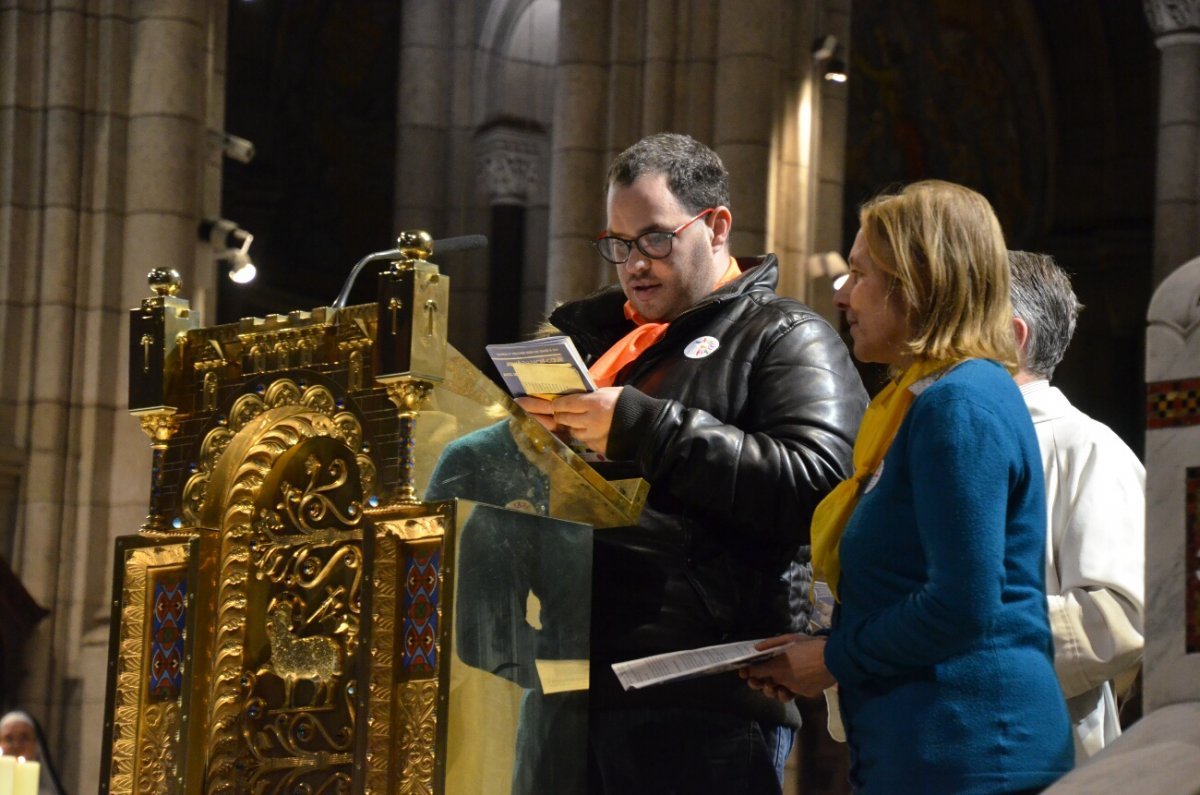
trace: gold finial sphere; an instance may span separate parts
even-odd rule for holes
[[[155,268],[147,274],[147,282],[157,296],[175,296],[180,292],[182,285],[182,280],[178,271],[171,268]]]
[[[426,260],[433,253],[433,238],[429,233],[422,230],[402,231],[397,239],[397,249],[408,259]]]

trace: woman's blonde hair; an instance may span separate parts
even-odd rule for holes
[[[937,180],[912,183],[896,193],[881,195],[865,203],[860,210],[860,223],[867,246],[874,261],[892,276],[909,311],[913,332],[907,347],[917,359],[943,359],[988,358],[998,361],[1015,373],[1017,362],[1009,291],[1010,283],[1006,246],[1000,226],[989,202],[982,195],[961,185]]]

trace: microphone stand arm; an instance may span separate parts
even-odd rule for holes
[[[357,276],[366,265],[372,262],[382,260],[396,260],[404,257],[399,248],[368,254],[357,262],[350,271],[339,293],[332,306],[336,310],[344,308]]]

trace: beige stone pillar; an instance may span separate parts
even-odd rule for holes
[[[723,4],[719,7],[715,101],[712,146],[722,158],[731,176],[730,188],[734,217],[732,248],[736,254],[760,253],[766,249],[766,224],[771,167],[773,127],[781,93],[781,70],[772,50],[772,43],[778,39],[777,31],[785,14],[777,0],[747,0],[734,4]]]
[[[845,180],[845,160],[848,108],[849,84],[824,80],[820,69],[812,77],[817,87],[815,171],[812,188],[813,211],[811,217],[812,227],[808,255],[833,251],[845,256],[849,250],[843,239],[843,215]],[[842,47],[840,56],[850,68],[851,0],[825,0],[823,20],[816,31],[817,35],[835,35]],[[830,278],[807,275],[803,300],[829,320],[836,322],[838,313],[833,301],[833,283]]]
[[[519,129],[497,125],[478,135],[474,143],[477,176],[480,188],[490,207],[507,205],[521,207],[525,216],[531,215],[539,199],[544,197],[545,165],[548,161],[548,143],[544,132]],[[521,290],[511,295],[514,305],[520,308],[518,327],[528,334],[544,319],[544,288],[541,282],[543,273],[530,274],[528,249],[530,241],[526,238],[525,262],[508,262],[508,270],[521,285]],[[501,295],[514,292],[506,287],[489,284],[489,290],[499,289]],[[476,320],[487,311],[486,295],[481,311],[473,313]],[[526,217],[523,232],[532,226],[531,219]],[[497,246],[493,231],[492,247]],[[482,339],[482,344],[493,341]]]
[[[672,0],[648,0],[645,4],[646,21],[642,31],[644,46],[643,84],[641,114],[642,124],[647,133],[671,129],[673,121],[674,97],[677,86],[674,78],[676,69],[679,22],[677,4]]]
[[[10,526],[14,568],[38,601],[53,610],[31,640],[20,696],[22,704],[42,718],[66,784],[72,791],[92,791],[98,776],[106,666],[112,539],[139,527],[146,503],[148,444],[126,412],[126,311],[146,295],[145,272],[161,264],[179,269],[191,294],[211,294],[213,266],[201,256],[195,233],[214,168],[205,144],[215,41],[224,35],[223,7],[200,0],[142,0],[119,5],[68,0],[0,4],[0,281],[3,285],[0,319],[7,343],[0,347],[0,439],[6,475],[15,471],[19,483],[16,525]]]
[[[1161,54],[1153,273],[1154,284],[1158,284],[1181,264],[1200,253],[1200,0],[1144,0],[1145,11]]]
[[[815,4],[779,8],[778,28],[788,31],[786,38],[794,44],[778,54],[777,100],[770,117],[769,180],[760,187],[766,200],[763,219],[765,234],[761,250],[774,252],[779,259],[779,294],[805,300],[808,282],[805,264],[812,248],[816,162],[821,149],[821,79],[815,72],[810,43],[815,38],[820,14]]]
[[[451,105],[454,83],[453,5],[440,0],[404,0],[401,13],[401,34],[397,116],[396,178],[394,204],[395,231],[418,228],[438,235],[445,226],[446,182],[443,170],[449,162],[448,136],[451,125]]]
[[[717,65],[713,55],[717,50],[718,28],[720,9],[719,4],[707,2],[695,2],[687,6],[679,6],[679,16],[671,26],[681,40],[680,48],[681,54],[679,67],[675,72],[674,111],[672,117],[676,130],[686,132],[702,142],[711,144],[714,137],[714,109],[717,84]]]
[[[816,158],[816,212],[813,231],[813,250],[818,251],[843,251],[843,206],[845,175],[845,157],[848,111],[849,83],[839,83],[823,79],[823,74],[815,74],[815,84],[819,85],[817,115],[819,149]],[[849,68],[850,63],[851,13],[851,0],[824,0],[823,21],[815,31],[817,35],[833,34],[842,46],[841,57]]]
[[[714,115],[716,145],[731,173],[734,207],[734,250],[739,254],[773,251],[780,259],[779,293],[807,301],[826,317],[834,318],[829,279],[812,279],[805,264],[813,253],[841,250],[841,212],[846,111],[846,86],[825,81],[820,66],[813,61],[813,42],[819,37],[835,35],[840,43],[839,58],[848,53],[849,3],[845,0],[799,5],[762,0],[733,9],[722,6],[721,14],[743,20],[741,26],[720,25],[722,40],[717,63],[718,85]]]
[[[397,146],[395,170],[394,232],[415,228],[429,231],[435,238],[488,232],[488,209],[477,188],[473,139],[489,100],[489,67],[496,65],[491,53],[481,49],[480,36],[494,33],[495,20],[486,17],[486,3],[447,3],[442,0],[405,0],[402,7],[399,79],[397,98]],[[456,254],[451,264],[440,259],[435,249],[434,259],[451,278],[453,293],[449,317],[449,339],[469,356],[481,356],[484,342],[482,324],[472,322],[486,306],[488,284],[487,251]],[[364,253],[386,247],[390,241],[364,242]]]
[[[733,250],[740,255],[775,249],[792,271],[782,292],[800,297],[805,295],[804,261],[813,250],[814,228],[828,229],[821,243],[839,249],[843,142],[845,123],[845,87],[829,88],[812,79],[811,45],[817,33],[834,33],[845,41],[849,36],[849,0],[797,4],[788,0],[747,0],[741,3],[673,2],[666,0],[585,0],[563,5],[560,22],[559,62],[551,166],[551,231],[547,304],[578,296],[599,285],[613,281],[613,274],[598,267],[586,244],[603,223],[603,178],[608,163],[619,151],[644,135],[665,130],[687,133],[715,148],[729,169],[734,220]],[[820,108],[825,92],[841,92],[828,100],[835,113],[827,120]]]
[[[604,223],[603,183],[607,165],[605,136],[609,107],[607,71],[610,34],[607,0],[580,0],[563,4],[560,13],[560,41],[555,93],[555,110],[551,143],[550,210],[546,297],[547,310],[559,302],[581,296],[614,278],[612,272],[602,266],[588,244]]]

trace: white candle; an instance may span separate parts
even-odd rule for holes
[[[5,756],[0,750],[0,795],[13,795],[13,786],[14,770],[16,762],[15,758],[11,756]]]
[[[28,761],[20,756],[14,770],[12,795],[37,795],[40,769],[40,763]]]

